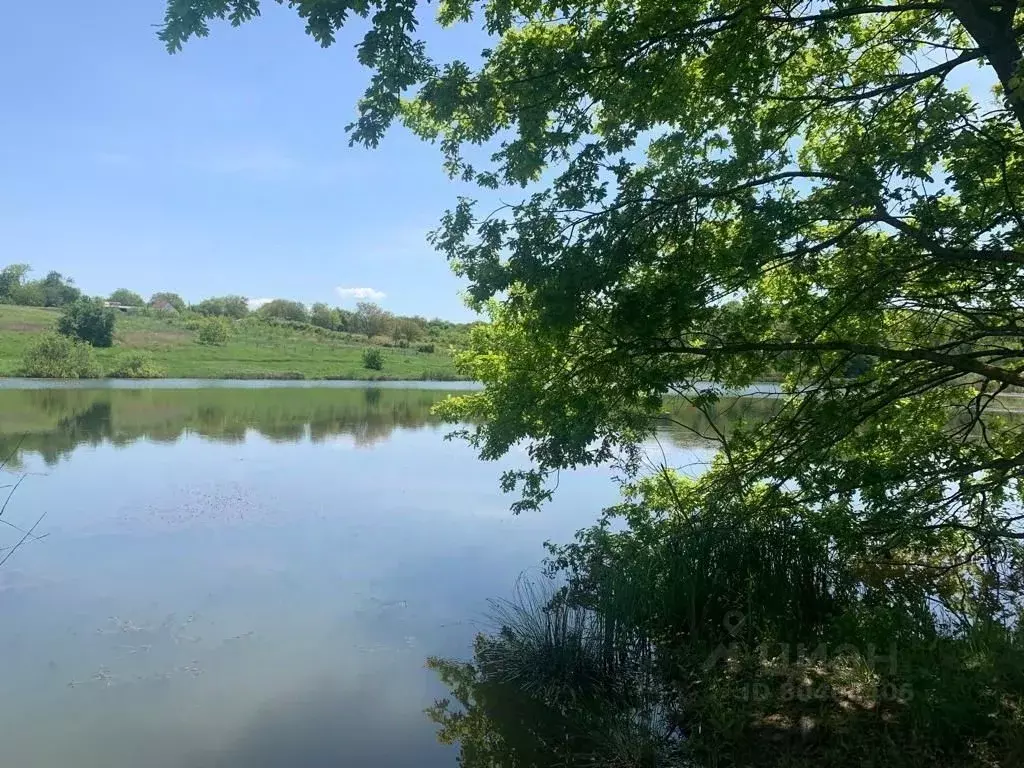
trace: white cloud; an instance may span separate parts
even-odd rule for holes
[[[250,311],[254,311],[274,300],[271,298],[254,298],[247,300],[247,304]]]
[[[342,287],[340,286],[335,289],[339,297],[346,300],[367,301],[380,301],[386,298],[386,293],[369,287]]]

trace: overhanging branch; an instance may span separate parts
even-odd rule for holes
[[[766,340],[762,341],[714,345],[693,345],[673,343],[653,347],[655,353],[689,354],[706,357],[726,356],[755,353],[816,352],[847,352],[875,357],[889,361],[927,362],[956,371],[981,375],[993,381],[1024,387],[1024,376],[1018,371],[988,364],[970,355],[956,355],[928,348],[906,349],[896,349],[880,345],[841,340],[814,342],[795,342]],[[1019,357],[1024,358],[1024,350],[1020,350]]]

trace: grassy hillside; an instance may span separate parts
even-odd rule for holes
[[[371,371],[363,367],[362,354],[371,345],[364,337],[305,326],[278,326],[256,318],[234,321],[228,342],[221,346],[201,345],[185,318],[159,315],[127,314],[118,316],[114,348],[95,350],[96,357],[105,370],[114,369],[119,358],[129,352],[145,351],[168,378],[332,378],[355,379],[420,379],[451,380],[457,377],[450,355],[439,343],[433,353],[418,352],[415,344],[408,348],[382,348],[384,363],[382,371]],[[15,376],[25,349],[34,337],[55,327],[59,311],[41,308],[0,305],[0,376]]]

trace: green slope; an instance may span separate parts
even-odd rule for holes
[[[383,371],[373,371],[363,368],[362,353],[372,346],[364,337],[306,326],[298,327],[278,326],[253,318],[233,322],[230,339],[223,347],[199,344],[185,317],[138,314],[118,315],[114,348],[94,350],[104,370],[113,369],[119,357],[129,352],[143,351],[171,378],[307,378],[452,380],[458,378],[450,355],[443,344],[437,343],[433,353],[418,352],[415,344],[408,348],[381,348],[384,356]],[[0,305],[0,376],[15,376],[25,349],[35,337],[55,327],[59,311],[50,309]]]

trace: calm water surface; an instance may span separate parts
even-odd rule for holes
[[[509,595],[517,576],[540,565],[543,540],[566,541],[618,496],[607,470],[563,474],[556,500],[541,513],[512,516],[498,486],[499,473],[524,461],[520,455],[501,463],[482,463],[430,415],[430,407],[449,392],[434,386],[282,386],[179,383],[178,387],[40,387],[16,381],[0,386],[0,459],[10,457],[0,485],[21,482],[0,521],[0,561],[34,524],[36,528],[0,569],[0,734],[4,765],[43,768],[333,766],[455,766],[455,751],[438,744],[422,710],[444,692],[423,665],[427,655],[468,657],[474,632],[486,626],[487,599]],[[664,433],[654,451],[696,471],[710,453],[698,436],[700,419],[682,412],[683,427]]]

